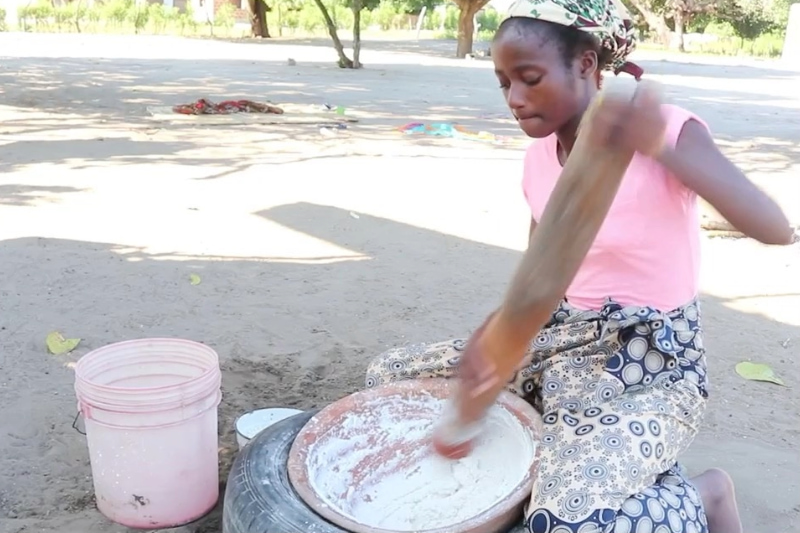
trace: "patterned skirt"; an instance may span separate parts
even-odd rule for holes
[[[525,515],[530,533],[704,533],[709,530],[699,494],[676,460],[689,447],[697,432],[705,410],[707,394],[706,364],[698,301],[666,313],[648,307],[622,306],[609,299],[600,311],[582,311],[563,301],[536,339],[506,389],[526,399],[543,415],[544,431],[540,445],[540,468]],[[454,376],[466,341],[455,341],[393,349],[378,356],[368,367],[366,381],[367,388],[396,380]]]

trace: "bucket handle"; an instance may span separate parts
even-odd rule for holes
[[[79,427],[79,420],[81,420],[82,411],[80,410],[79,409],[74,419],[72,424],[72,428],[77,431],[80,435],[86,436],[86,432]]]

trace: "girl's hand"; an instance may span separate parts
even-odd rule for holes
[[[639,82],[631,99],[612,93],[599,96],[603,99],[594,112],[593,135],[597,135],[604,142],[624,147],[650,157],[656,157],[663,150],[666,128],[666,121],[661,110],[662,100],[657,86],[647,82]]]
[[[469,454],[472,448],[472,442],[480,432],[480,419],[484,413],[477,412],[470,402],[498,384],[497,367],[481,348],[480,340],[486,324],[495,315],[491,316],[470,338],[459,362],[456,394],[450,399],[445,412],[435,431],[433,438],[434,449],[442,456],[452,459],[460,459]]]

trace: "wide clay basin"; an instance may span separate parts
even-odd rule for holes
[[[508,493],[486,504],[483,511],[473,516],[462,516],[454,523],[438,523],[434,520],[408,527],[395,524],[391,527],[378,526],[362,512],[356,513],[352,509],[379,505],[368,488],[379,476],[419,469],[420,459],[433,451],[430,445],[430,430],[441,415],[441,409],[456,383],[446,379],[423,379],[397,382],[355,393],[328,406],[313,417],[298,435],[290,451],[288,465],[289,478],[295,490],[312,510],[339,527],[354,533],[393,533],[413,531],[417,533],[503,533],[521,516],[522,507],[529,498],[538,463],[538,444],[542,429],[541,417],[527,402],[507,392],[501,394],[494,409],[502,412],[504,422],[511,424],[521,439],[530,439],[530,463],[526,463],[528,454],[515,477],[520,482],[506,486]],[[443,500],[442,507],[449,507],[452,500]]]

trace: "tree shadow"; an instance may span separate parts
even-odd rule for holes
[[[129,41],[142,44],[117,58],[105,57],[102,46],[110,36],[83,36],[88,46],[95,43],[83,57],[43,57],[30,52],[27,57],[6,57],[0,75],[0,103],[20,108],[62,113],[69,111],[92,116],[95,124],[102,120],[172,128],[191,127],[152,122],[147,111],[147,106],[167,106],[194,101],[198,98],[226,99],[251,98],[322,106],[327,103],[363,112],[364,118],[352,128],[389,128],[411,122],[455,122],[476,130],[487,130],[499,135],[522,136],[510,116],[497,85],[490,62],[449,60],[446,53],[454,43],[447,41],[368,41],[374,54],[374,63],[366,55],[367,68],[360,71],[339,70],[326,38],[237,44],[147,37]],[[752,137],[776,140],[752,146],[756,149],[781,151],[776,139],[798,140],[800,119],[792,84],[798,75],[768,67],[709,65],[643,60],[648,72],[663,79],[668,99],[701,114],[724,139],[747,140]],[[187,43],[201,45],[197,59],[181,58],[179,50],[172,54],[172,45],[187,47]],[[300,50],[308,51],[294,66],[287,65],[287,54]],[[724,84],[729,78],[749,82],[747,90]],[[792,149],[781,154],[796,162]],[[252,126],[248,129],[271,130],[269,126]],[[330,52],[330,61],[319,60],[326,55],[320,50]],[[28,124],[34,131],[37,125],[32,116]],[[203,55],[206,44],[214,54]],[[59,36],[68,41],[76,36]],[[194,127],[214,127],[197,123]]]
[[[18,184],[0,184],[0,205],[13,206],[30,206],[42,203],[50,203],[59,201],[59,196],[63,194],[79,192],[85,190],[68,186],[38,186]]]
[[[521,143],[527,142],[511,118],[489,67],[471,68],[449,64],[377,64],[361,72],[344,71],[331,65],[300,64],[290,68],[267,55],[259,61],[208,59],[187,60],[145,59],[29,58],[8,60],[7,68],[0,71],[1,103],[23,110],[32,109],[56,114],[45,118],[34,113],[5,121],[3,125],[18,143],[42,143],[32,150],[18,150],[31,144],[5,145],[2,167],[8,169],[17,168],[19,155],[33,153],[28,163],[83,159],[85,165],[97,164],[110,149],[113,163],[128,164],[143,160],[147,151],[199,165],[225,166],[220,159],[181,154],[193,148],[202,149],[216,133],[261,132],[298,140],[322,141],[318,126],[227,125],[219,126],[197,123],[175,124],[153,121],[146,109],[151,105],[169,106],[207,96],[213,99],[251,98],[312,105],[335,104],[359,114],[359,123],[348,125],[348,131],[333,143],[350,134],[384,139],[399,138],[393,129],[409,122],[451,122],[475,131],[488,131]],[[698,113],[709,123],[728,154],[747,171],[775,173],[787,170],[800,162],[797,142],[800,138],[800,112],[791,95],[766,97],[755,93],[695,87],[679,75],[664,80],[666,99]],[[67,127],[108,129],[120,127],[188,132],[183,140],[171,142],[148,142],[105,138],[76,141],[25,140],[24,135],[35,136]],[[453,140],[408,134],[402,141],[443,147]],[[457,140],[459,146],[507,147]],[[204,139],[195,134],[199,131],[209,132]],[[258,156],[269,160],[267,151]]]
[[[465,336],[496,306],[521,255],[517,252],[362,213],[308,203],[295,203],[260,211],[256,214],[287,229],[287,238],[300,233],[352,253],[264,257],[220,257],[148,252],[135,246],[42,238],[24,238],[0,241],[0,332],[0,366],[12,379],[1,386],[0,453],[6,461],[0,476],[0,501],[17,519],[0,518],[0,529],[24,524],[36,530],[54,530],[56,517],[69,518],[88,533],[109,530],[93,509],[85,440],[71,429],[75,408],[70,364],[91,349],[128,338],[175,336],[207,343],[219,352],[223,371],[223,402],[220,408],[221,474],[225,478],[235,452],[234,419],[250,409],[272,406],[320,407],[363,386],[363,369],[372,357],[391,346]],[[690,456],[704,458],[700,466],[727,466],[739,482],[746,527],[776,531],[799,516],[790,503],[798,488],[796,456],[798,397],[793,391],[737,380],[731,367],[742,357],[757,354],[793,385],[800,382],[800,371],[789,351],[763,342],[770,338],[800,339],[800,328],[731,309],[722,298],[703,296],[714,387],[707,426]],[[42,346],[45,335],[55,329],[84,339],[75,353],[64,357],[47,356]],[[186,531],[218,531],[219,510]],[[748,411],[750,405],[776,405],[769,418],[753,418]],[[199,273],[203,282],[195,286],[189,283],[189,273]],[[43,490],[55,477],[61,481],[56,490]],[[766,483],[762,472],[783,472]],[[760,470],[736,462],[743,456]],[[740,447],[726,456],[726,446],[732,443]],[[703,450],[718,452],[720,456],[705,456]],[[735,346],[729,336],[738,335]]]
[[[69,163],[72,169],[79,170],[99,165],[106,166],[137,163],[156,156],[167,161],[171,156],[177,158],[181,152],[196,147],[195,143],[149,141],[126,138],[107,138],[100,137],[93,139],[59,139],[23,140],[0,145],[0,172],[18,169],[27,165],[47,163]],[[199,164],[212,164],[215,160],[204,160],[200,158],[195,161]]]

